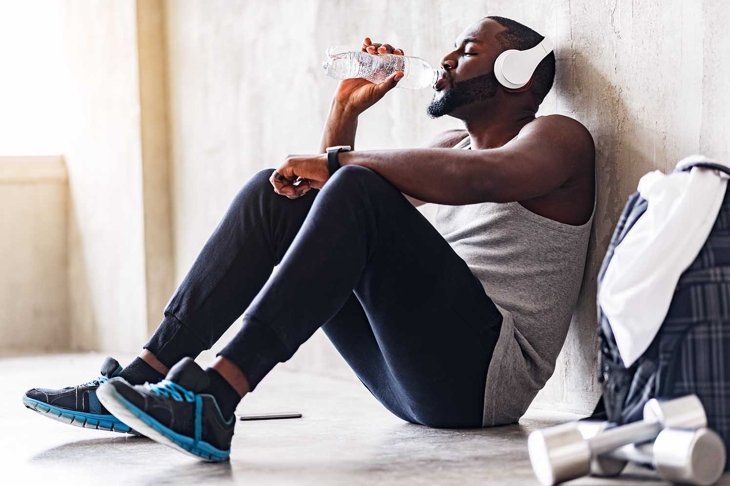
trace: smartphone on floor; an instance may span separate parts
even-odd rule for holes
[[[243,414],[239,416],[239,420],[243,421],[266,420],[287,419],[302,418],[302,414],[297,412],[263,412],[265,413],[247,414]]]

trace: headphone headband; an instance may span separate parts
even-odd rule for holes
[[[524,87],[529,81],[538,65],[543,59],[553,51],[553,44],[551,40],[545,37],[539,44],[529,49],[521,51],[514,49],[507,50],[500,54],[495,62],[494,71],[495,76],[502,86],[507,88],[516,89]]]

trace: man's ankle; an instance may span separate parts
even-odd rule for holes
[[[208,388],[203,392],[211,395],[215,398],[224,419],[227,419],[233,415],[238,404],[241,401],[242,397],[220,373],[215,368],[207,368],[205,372],[209,380]]]
[[[241,369],[231,361],[223,356],[218,356],[211,367],[213,369],[242,397],[246,395],[250,390],[248,379]]]
[[[152,383],[156,383],[162,380],[165,376],[165,374],[160,372],[148,364],[146,360],[142,359],[141,357],[137,357],[121,371],[120,376],[133,385],[142,384],[146,382]]]
[[[151,352],[145,348],[141,352],[139,355],[139,359],[143,360],[149,366],[164,376],[169,372],[169,367],[164,364]]]

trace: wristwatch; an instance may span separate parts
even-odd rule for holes
[[[329,175],[330,177],[340,168],[340,164],[338,158],[338,154],[341,152],[348,152],[352,150],[351,146],[345,145],[340,146],[332,146],[326,148]]]

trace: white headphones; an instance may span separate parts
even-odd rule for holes
[[[495,76],[501,85],[507,88],[516,89],[524,87],[529,81],[538,65],[543,59],[553,51],[553,43],[546,37],[539,44],[532,48],[522,51],[514,49],[507,50],[501,53],[495,61],[494,70]]]

